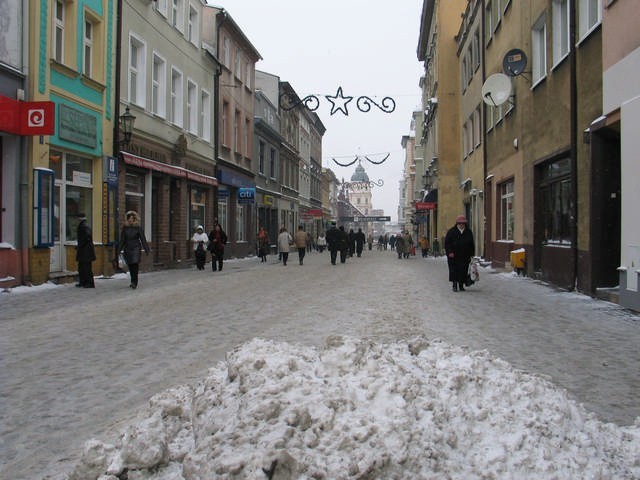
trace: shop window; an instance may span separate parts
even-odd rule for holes
[[[500,228],[499,237],[500,240],[514,240],[514,184],[513,180],[511,180],[498,185],[498,187],[500,194],[499,224]]]
[[[227,197],[218,197],[218,222],[221,226],[224,231],[228,233],[228,206]]]
[[[127,171],[125,181],[125,212],[131,211],[135,211],[138,215],[140,222],[140,226],[144,227],[145,185],[145,178],[144,174],[140,174],[132,171]]]
[[[206,190],[192,186],[190,197],[190,224],[192,232],[195,232],[195,228],[199,225],[206,227]]]
[[[236,207],[236,241],[246,241],[246,227],[245,223],[248,216],[246,213],[247,205],[240,204],[238,203]]]
[[[89,224],[92,224],[92,194],[93,190],[92,175],[92,160],[71,154],[66,154],[63,168],[65,169],[65,201],[66,223],[66,241],[77,241],[77,234],[78,214],[83,212],[87,217]]]
[[[571,171],[570,162],[567,158],[555,162],[551,162],[540,167],[538,172],[540,180],[539,187],[539,196],[541,203],[543,234],[543,241],[548,244],[571,244],[571,232],[570,232],[572,204]]]

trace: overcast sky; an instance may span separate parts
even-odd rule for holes
[[[363,165],[370,179],[376,182],[383,180],[385,186],[373,188],[373,207],[382,209],[397,221],[398,190],[403,168],[404,154],[401,144],[402,136],[410,134],[412,112],[420,108],[420,90],[418,85],[422,67],[416,56],[422,0],[403,0],[396,2],[377,0],[324,0],[320,1],[298,0],[222,0],[208,3],[225,8],[264,59],[257,63],[257,69],[279,76],[281,80],[289,82],[301,98],[313,93],[320,98],[320,106],[316,111],[327,130],[323,140],[323,166],[331,168],[338,177],[349,181],[357,164],[347,167],[338,166],[332,159],[349,164],[358,154],[379,161],[389,153],[389,158],[379,167],[364,160]],[[365,95],[380,103],[386,95],[394,99],[397,108],[391,113],[385,113],[374,107],[365,114],[356,107],[357,98]],[[332,105],[324,96],[336,96],[338,87],[342,87],[344,96],[355,97],[346,106],[348,116],[336,107],[331,116]]]

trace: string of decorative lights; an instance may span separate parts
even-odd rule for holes
[[[353,96],[345,96],[341,86],[339,86],[335,95],[310,94],[301,99],[294,95],[289,93],[284,93],[280,96],[279,101],[280,108],[285,111],[291,110],[303,104],[309,111],[316,111],[320,106],[320,97],[322,96],[332,104],[330,114],[333,115],[338,112],[342,112],[344,116],[349,116],[348,105],[353,99]],[[392,97],[386,96],[378,103],[370,97],[365,95],[361,95],[356,100],[356,108],[360,111],[364,113],[371,111],[373,105],[385,113],[392,113],[396,107],[396,102]]]

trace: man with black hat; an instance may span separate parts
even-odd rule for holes
[[[464,291],[465,282],[467,281],[469,264],[475,251],[474,240],[472,232],[467,226],[467,218],[463,215],[459,215],[456,219],[456,225],[448,230],[445,239],[445,248],[449,269],[449,279],[453,284],[453,292]]]
[[[94,279],[92,269],[92,263],[96,258],[94,245],[92,239],[91,229],[88,225],[86,215],[81,212],[78,216],[79,222],[77,228],[77,234],[76,259],[78,263],[78,273],[79,279],[76,286],[83,288],[95,288]]]

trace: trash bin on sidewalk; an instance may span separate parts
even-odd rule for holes
[[[518,275],[523,274],[523,276],[525,271],[526,257],[526,252],[524,248],[521,248],[516,250],[510,251],[510,261],[511,265],[514,270]]]

